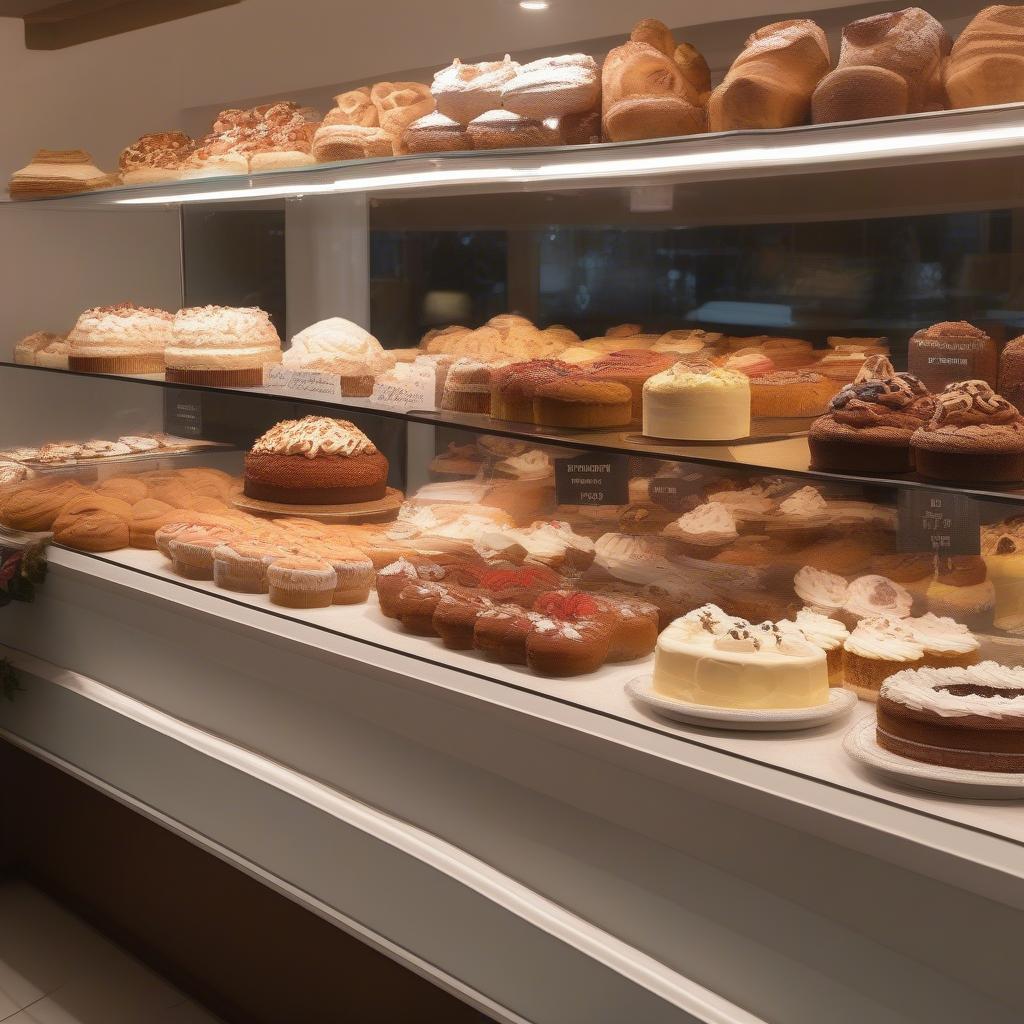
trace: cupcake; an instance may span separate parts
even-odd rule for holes
[[[939,668],[958,666],[965,667],[978,663],[980,643],[968,627],[950,618],[927,613],[922,617],[905,619],[903,624],[924,650],[923,665]]]
[[[71,370],[97,373],[124,374],[164,373],[165,348],[171,341],[173,317],[164,310],[146,308],[126,303],[114,306],[92,308],[81,314],[68,336],[68,366]]]
[[[316,554],[332,567],[336,575],[336,584],[331,602],[336,605],[362,604],[368,600],[370,589],[374,584],[375,572],[372,560],[359,549],[331,542],[316,546]]]
[[[845,605],[849,594],[849,585],[846,579],[826,570],[808,566],[804,566],[794,576],[794,591],[810,610],[818,612],[829,617],[835,617]]]
[[[884,577],[875,575],[868,575],[857,578],[849,585],[845,601],[838,615],[848,626],[855,626],[860,620],[884,617],[892,619],[903,619],[910,615],[913,605],[913,598],[905,588]]]
[[[281,342],[268,314],[258,307],[236,308],[216,306],[181,309],[174,317],[172,339],[165,352],[167,368],[166,378],[169,382],[229,387],[250,387],[263,385],[263,366],[281,362]]]
[[[882,357],[873,357],[865,363],[857,380],[839,391],[830,402],[828,412],[811,425],[808,438],[812,469],[850,473],[908,473],[913,467],[910,445],[912,434],[928,420],[934,408],[934,401],[917,378],[907,373],[894,373],[890,364]]]
[[[830,687],[842,687],[844,679],[844,645],[850,634],[842,622],[804,607],[790,620],[781,620],[776,624],[782,633],[798,633],[810,643],[824,651],[826,656]]]
[[[351,321],[338,317],[333,317],[313,324],[293,337],[290,347],[283,357],[283,364],[290,368],[339,375],[342,395],[346,397],[369,397],[373,393],[375,378],[395,366],[395,358],[385,351],[375,337]]]
[[[663,535],[676,552],[691,557],[708,559],[716,555],[738,538],[736,519],[726,506],[719,503],[711,502],[700,506],[685,514],[665,528]]]
[[[898,620],[882,617],[863,619],[844,642],[844,686],[866,700],[877,703],[880,688],[885,679],[899,671],[921,667],[925,662],[924,648],[909,628]]]
[[[225,543],[215,548],[213,552],[213,579],[216,586],[236,592],[253,594],[266,593],[268,589],[267,570],[275,558],[287,557],[287,551],[279,547],[265,544]]]
[[[1024,417],[1005,399],[995,393],[984,380],[970,380],[949,385],[936,399],[934,412],[929,421],[914,432],[911,439],[918,472],[927,478],[958,482],[1019,482],[1024,480]]]

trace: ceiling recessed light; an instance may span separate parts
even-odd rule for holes
[[[548,0],[520,0],[519,7],[524,10],[531,11],[542,11],[549,8],[549,4]]]

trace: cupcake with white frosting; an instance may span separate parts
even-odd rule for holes
[[[913,607],[913,597],[904,587],[885,577],[877,575],[866,575],[854,580],[849,586],[844,604],[839,616],[847,625],[854,627],[862,619],[873,619],[881,616],[893,619],[904,619],[910,615]]]
[[[824,651],[826,655],[830,687],[842,687],[844,679],[844,645],[850,634],[844,624],[836,619],[823,615],[808,608],[804,608],[797,613],[792,620],[780,620],[777,624],[782,633],[798,633],[810,643]]]
[[[846,603],[849,592],[849,582],[844,578],[836,574],[810,566],[804,566],[794,576],[794,591],[809,609],[829,617],[835,618]]]
[[[955,666],[968,666],[978,663],[980,643],[968,627],[950,618],[928,613],[920,617],[906,619],[904,624],[924,650],[924,665],[940,668]]]
[[[667,526],[663,535],[675,552],[695,558],[710,558],[719,553],[729,544],[736,540],[738,533],[736,519],[733,514],[725,505],[715,502],[709,502],[695,508]]]
[[[877,702],[881,685],[890,676],[902,670],[918,668],[925,664],[925,648],[910,627],[899,620],[883,617],[861,620],[844,643],[844,686],[866,700]]]

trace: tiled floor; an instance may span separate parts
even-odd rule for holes
[[[4,1024],[220,1024],[219,1020],[143,964],[32,886],[18,880],[0,880],[0,1021]]]

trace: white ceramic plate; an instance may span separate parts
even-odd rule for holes
[[[871,770],[884,776],[888,781],[942,795],[971,799],[994,800],[1024,800],[1024,774],[1017,774],[977,771],[932,765],[910,759],[886,750],[876,742],[876,717],[870,716],[848,732],[844,740],[844,748],[851,757]]]
[[[842,718],[851,712],[858,702],[856,695],[846,689],[830,688],[828,704],[813,708],[785,710],[742,710],[715,708],[668,698],[653,691],[651,675],[634,677],[626,685],[627,694],[661,715],[684,723],[711,728],[748,731],[790,731],[814,728]]]

